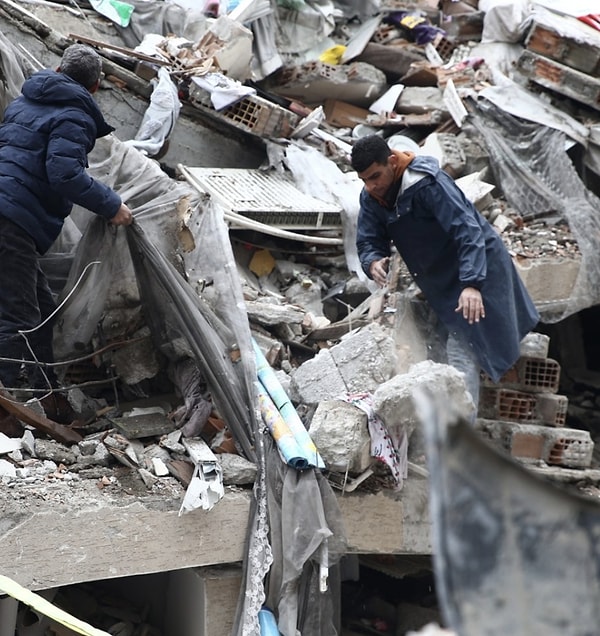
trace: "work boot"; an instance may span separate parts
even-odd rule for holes
[[[55,422],[62,424],[70,424],[80,419],[81,416],[74,410],[66,396],[60,393],[55,392],[40,399],[40,403],[47,418]]]

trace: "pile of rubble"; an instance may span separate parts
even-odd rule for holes
[[[173,5],[172,27],[179,22],[182,33],[146,33],[139,38],[142,15],[134,9],[126,32],[83,6],[87,25],[102,24],[96,31],[104,37],[69,36],[97,47],[105,59],[108,90],[99,99],[124,89],[147,97],[160,85],[161,71],[167,70],[189,117],[191,113],[208,123],[221,122],[230,132],[236,130],[269,144],[286,140],[315,148],[345,171],[351,140],[370,132],[385,135],[393,146],[435,155],[502,236],[518,264],[566,260],[578,264],[583,255],[567,221],[553,210],[543,210],[533,219],[506,202],[481,138],[468,122],[474,99],[495,84],[501,63],[495,55],[484,58],[485,45],[518,43],[521,57],[509,74],[523,85],[530,80],[539,86],[529,94],[540,108],[567,104],[539,88],[550,88],[568,98],[570,115],[563,113],[565,131],[594,129],[594,102],[568,91],[569,82],[549,86],[534,59],[544,55],[557,62],[552,43],[559,37],[568,44],[562,59],[593,83],[592,68],[580,61],[595,47],[595,25],[552,14],[541,6],[530,10],[521,8],[507,17],[502,3],[424,1],[380,6],[340,7],[323,19],[304,6],[295,14],[303,38],[286,46],[286,34],[293,33],[291,9],[278,9],[283,31],[276,36],[278,67],[267,74],[261,26],[276,16],[251,2],[236,10],[200,11]],[[362,370],[331,388],[320,382],[314,395],[301,382],[316,360],[345,346],[361,351],[357,343],[368,331],[352,333],[397,310],[392,300],[372,294],[361,272],[349,277],[344,253],[334,225],[295,228],[298,249],[279,240],[275,232],[266,241],[264,223],[256,232],[232,223],[232,239],[250,259],[240,261],[247,312],[254,333],[271,364],[279,369],[297,407],[310,419],[320,400],[342,392],[371,392],[399,370],[396,363],[367,383]],[[110,459],[135,466],[148,484],[168,473],[169,458],[153,450],[157,441],[162,453],[174,453],[176,462],[186,453],[172,433],[152,438],[148,453],[135,447],[130,435],[115,442],[112,419],[80,455],[103,466]],[[48,38],[46,25],[33,14],[20,13],[9,3],[0,3],[0,12],[13,22],[18,18]],[[161,127],[155,156],[160,158],[175,130]],[[142,128],[131,142],[148,155]],[[51,28],[56,51],[70,40]],[[231,438],[227,447],[206,437],[215,451],[236,450]],[[319,236],[331,241],[328,248],[309,247]],[[140,45],[130,48],[116,43],[122,36],[126,43],[138,37]],[[178,407],[176,402],[161,413],[164,418]],[[82,459],[69,462],[80,473]],[[316,25],[309,38],[304,23]],[[26,444],[32,457],[42,452]],[[47,19],[52,9],[36,10]],[[562,301],[572,290],[563,288]],[[419,354],[405,358],[417,362]],[[268,183],[258,185],[264,194]],[[321,369],[315,377],[327,377]]]
[[[229,292],[235,305],[238,285],[252,336],[316,445],[331,486],[344,494],[355,490],[400,492],[406,478],[426,479],[425,445],[412,395],[418,386],[446,396],[465,420],[479,408],[478,430],[515,458],[552,477],[576,483],[599,483],[600,475],[593,467],[594,440],[587,431],[570,428],[569,414],[598,409],[598,394],[590,391],[574,402],[559,393],[560,369],[547,350],[527,351],[500,384],[485,386],[479,406],[470,401],[458,372],[444,364],[433,315],[396,257],[387,290],[375,290],[356,263],[352,236],[361,184],[347,165],[353,140],[370,133],[384,135],[392,147],[433,155],[502,236],[544,318],[553,321],[598,303],[597,229],[585,206],[594,209],[600,163],[597,143],[599,112],[595,78],[600,50],[598,24],[567,15],[566,2],[530,5],[489,0],[344,1],[205,3],[206,6],[134,0],[127,25],[98,15],[93,2],[32,4],[28,11],[8,0],[0,0],[0,19],[30,38],[31,50],[11,49],[25,73],[41,66],[54,66],[62,50],[73,41],[87,42],[101,53],[106,77],[97,96],[103,110],[116,119],[117,139],[98,144],[89,171],[110,184],[119,165],[136,176],[125,185],[138,219],[170,264],[208,304],[223,300],[215,290],[218,274],[236,274]],[[231,424],[213,403],[203,377],[193,398],[163,369],[164,351],[146,336],[142,296],[129,264],[102,308],[101,322],[87,341],[63,332],[62,358],[75,357],[69,346],[92,352],[85,366],[72,363],[65,378],[86,378],[86,396],[73,387],[68,391],[72,405],[82,416],[69,427],[46,420],[34,400],[19,402],[17,420],[0,421],[0,474],[12,505],[25,497],[68,499],[77,492],[85,499],[92,488],[107,494],[158,496],[180,504],[180,514],[201,506],[210,509],[229,488],[256,489],[257,464],[248,458]],[[585,194],[557,182],[545,156],[527,156],[528,148],[510,126],[515,120],[547,127],[548,147],[566,149],[555,164],[576,177]],[[217,210],[226,221],[235,263],[215,259],[201,273],[193,259],[216,246],[214,234],[202,233],[200,221]],[[230,338],[224,360],[238,371],[241,343]],[[481,131],[494,132],[506,144],[494,149]],[[561,4],[562,13],[552,12],[544,4]],[[72,263],[75,246],[61,263]],[[485,119],[493,107],[499,120]],[[531,387],[532,374],[543,383]],[[258,435],[271,438],[265,425]]]

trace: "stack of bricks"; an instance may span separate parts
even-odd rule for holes
[[[484,426],[491,438],[496,441],[515,458],[528,461],[542,461],[548,464],[574,468],[588,468],[592,460],[593,445],[589,432],[566,427],[568,397],[558,394],[560,377],[560,365],[554,360],[547,357],[549,338],[543,334],[531,333],[524,340],[521,347],[521,356],[515,365],[495,384],[488,378],[484,376],[479,403],[479,417],[495,421]]]

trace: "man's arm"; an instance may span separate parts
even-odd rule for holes
[[[358,255],[363,271],[379,285],[383,286],[386,281],[391,251],[391,243],[387,233],[387,228],[370,208],[364,204],[364,192],[360,201],[361,205],[357,223],[357,234],[356,243]]]
[[[55,127],[50,136],[46,154],[46,170],[49,183],[55,191],[71,201],[85,208],[110,220],[117,215],[122,205],[119,195],[106,185],[92,178],[87,171],[87,149],[93,147],[94,140],[91,132],[84,119],[66,118]]]
[[[463,288],[472,287],[479,290],[487,275],[487,262],[485,242],[485,238],[480,224],[479,213],[467,199],[449,175],[441,171],[437,178],[419,193],[420,200],[417,205],[424,205],[448,234],[455,246],[458,258],[459,280]]]

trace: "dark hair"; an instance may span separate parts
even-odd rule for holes
[[[97,52],[92,48],[83,44],[72,44],[64,50],[59,71],[81,84],[87,89],[91,89],[99,79],[101,74],[102,61]]]
[[[351,153],[351,164],[354,170],[359,173],[365,170],[374,163],[385,165],[392,152],[386,141],[380,136],[374,134],[360,138],[354,143]]]

